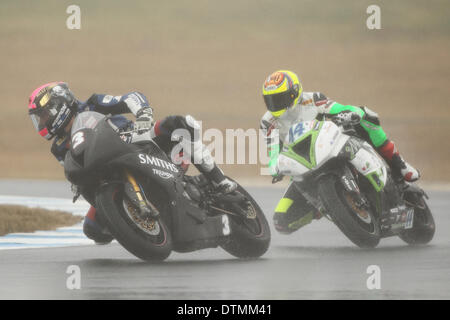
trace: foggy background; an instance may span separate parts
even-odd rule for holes
[[[448,181],[450,177],[450,112],[448,104],[450,96],[450,3],[446,1],[334,1],[330,0],[306,1],[253,0],[248,1],[26,1],[1,0],[0,5],[0,102],[0,178],[35,178],[64,179],[63,169],[50,153],[50,143],[37,134],[27,114],[28,97],[33,90],[44,83],[55,81],[66,81],[79,100],[85,100],[93,93],[120,95],[136,90],[145,94],[154,108],[156,120],[171,114],[190,114],[202,121],[204,128],[257,129],[265,108],[261,94],[261,86],[266,76],[278,69],[288,69],[298,73],[305,91],[319,91],[340,103],[367,106],[379,114],[382,126],[407,160],[420,170],[424,181]],[[260,173],[257,165],[222,166],[232,177],[255,178]],[[73,3],[81,7],[81,30],[68,30],[66,8]],[[381,7],[381,30],[368,30],[366,8],[373,3]]]

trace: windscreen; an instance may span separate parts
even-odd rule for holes
[[[91,111],[87,111],[79,114],[75,119],[72,127],[71,134],[72,135],[78,131],[82,129],[88,128],[92,129],[96,127],[96,126],[99,122],[101,120],[105,117],[105,115],[95,112]]]

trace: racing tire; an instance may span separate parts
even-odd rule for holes
[[[357,216],[357,212],[353,210],[347,201],[344,197],[345,189],[341,184],[336,176],[332,175],[328,175],[320,179],[318,183],[318,188],[319,196],[326,210],[330,215],[333,221],[336,225],[344,234],[344,235],[356,245],[361,248],[374,248],[379,244],[380,238],[380,228],[376,218],[370,210],[365,211],[370,215],[372,225],[370,229],[363,227],[362,223]]]
[[[435,222],[432,214],[425,200],[422,197],[418,200],[422,203],[415,207],[413,226],[411,229],[404,230],[398,235],[402,240],[410,245],[422,245],[427,244],[433,239],[435,232]]]
[[[239,258],[248,259],[261,257],[269,248],[271,237],[270,228],[267,220],[262,210],[257,203],[247,191],[243,187],[238,184],[237,191],[244,195],[251,204],[256,214],[254,221],[256,228],[248,228],[243,218],[231,215],[228,214],[231,233],[227,242],[221,245],[223,249],[232,255]]]
[[[123,191],[123,185],[119,183],[103,185],[97,193],[96,198],[97,210],[100,210],[105,219],[106,224],[110,232],[114,237],[124,248],[137,257],[145,261],[161,261],[166,259],[170,254],[172,250],[172,241],[170,231],[160,216],[157,220],[159,227],[159,235],[151,235],[147,233],[132,220],[126,211],[124,203],[125,199]]]

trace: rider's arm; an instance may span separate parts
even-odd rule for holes
[[[311,100],[307,101],[308,103],[312,102],[314,106],[316,106],[319,114],[328,115],[334,115],[338,114],[342,112],[354,112],[358,114],[362,119],[365,113],[362,108],[354,106],[348,105],[343,105],[336,102],[328,98],[322,93],[318,92],[314,92]]]
[[[356,113],[362,118],[364,117],[365,113],[363,109],[362,108],[350,105],[343,105],[336,102],[333,102],[329,108],[325,109],[324,113],[332,115],[335,115],[342,112],[351,112]]]
[[[100,94],[94,94],[88,99],[86,103],[88,110],[98,112],[104,114],[110,114],[117,115],[115,114],[133,113],[136,117],[140,111],[150,107],[149,103],[146,97],[142,94],[138,92],[132,92],[122,96],[115,96]]]
[[[328,107],[318,106],[319,110],[319,113],[334,115],[338,114],[342,112],[352,112],[358,114],[360,118],[360,124],[362,128],[366,131],[369,136],[370,142],[377,148],[387,141],[387,136],[381,126],[377,113],[364,106],[359,107],[348,105],[343,105],[336,102],[333,102],[328,105]]]
[[[277,176],[276,166],[279,154],[282,147],[282,142],[280,139],[278,130],[275,128],[274,124],[264,119],[264,116],[260,123],[260,127],[264,136],[266,140],[269,154],[269,170],[272,176]]]

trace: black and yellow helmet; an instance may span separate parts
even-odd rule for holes
[[[295,105],[300,101],[303,89],[297,75],[291,71],[285,70],[280,70],[271,74],[266,80],[263,85],[263,95],[265,103],[268,109],[274,117],[280,117],[289,108]]]

